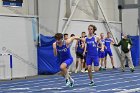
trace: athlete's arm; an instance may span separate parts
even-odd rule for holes
[[[101,51],[104,51],[104,47],[105,47],[103,43],[101,41],[99,37],[97,37],[97,42],[101,44]]]
[[[121,41],[117,44],[113,44],[114,46],[119,47],[121,44],[122,40],[119,40]]]
[[[112,40],[111,43],[112,45],[115,44],[115,40],[114,39],[110,39]]]
[[[77,51],[78,43],[78,39],[75,46],[75,53]]]
[[[99,45],[99,41],[97,47],[100,48],[102,47],[100,46]],[[102,40],[100,39],[99,37],[100,41]]]
[[[54,56],[57,56],[57,51],[56,47],[56,43],[57,42],[53,43],[53,48]]]
[[[83,51],[83,56],[85,56],[87,45],[85,42],[84,53]]]
[[[82,42],[82,48],[83,50],[85,46],[85,42]]]
[[[81,40],[81,38],[80,37],[72,36],[74,37],[70,37],[70,38],[66,40],[66,44],[68,45],[72,43],[74,39],[75,40],[76,39],[77,40]]]
[[[81,41],[85,43],[85,38],[80,38]]]

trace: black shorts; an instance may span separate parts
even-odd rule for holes
[[[76,58],[84,59],[83,53],[76,52]]]

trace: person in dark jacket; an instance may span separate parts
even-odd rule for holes
[[[121,54],[121,66],[123,73],[125,70],[125,59],[127,56],[128,60],[128,64],[131,72],[134,72],[134,68],[132,60],[131,53],[130,48],[131,50],[132,43],[131,39],[128,38],[126,34],[123,34],[122,38],[118,44],[115,44],[113,45],[118,47],[121,46],[121,51],[122,49]]]

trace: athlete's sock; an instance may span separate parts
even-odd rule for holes
[[[65,79],[68,80],[69,80],[69,75],[68,71],[65,75]]]
[[[72,82],[73,84],[74,81],[69,74],[69,78],[70,82]]]

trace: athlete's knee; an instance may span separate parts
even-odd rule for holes
[[[60,66],[60,69],[63,70],[66,68],[64,66]]]
[[[79,58],[76,58],[76,62],[79,62]]]
[[[96,72],[100,70],[99,69],[98,67],[93,67],[96,69],[94,69]]]
[[[111,60],[113,60],[113,56],[110,56]]]
[[[60,69],[62,70],[66,69],[66,64],[61,64]]]
[[[92,67],[90,66],[88,66],[88,71],[91,72],[92,71]]]
[[[130,57],[128,57],[128,61],[131,61],[133,59]]]
[[[82,63],[84,64],[84,61],[82,59],[81,62]]]

